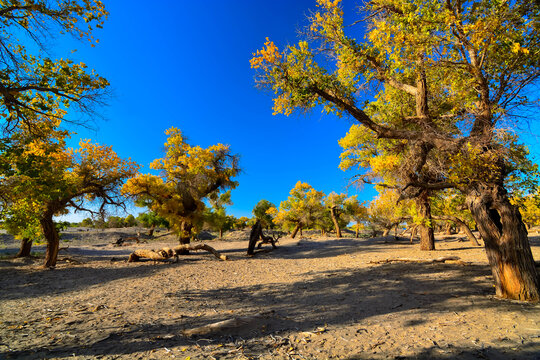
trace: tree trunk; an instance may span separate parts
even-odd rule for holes
[[[517,207],[512,205],[509,201],[507,193],[502,185],[492,184],[488,185],[479,185],[467,190],[466,203],[473,215],[484,243],[486,252],[495,282],[496,293],[497,297],[519,300],[536,302],[540,300],[540,282],[528,240],[527,231]]]
[[[336,231],[336,235],[339,239],[340,238],[342,237],[341,232],[339,225],[338,219],[339,215],[338,215],[336,207],[331,207],[330,210],[331,217]]]
[[[188,222],[184,221],[181,225],[181,231],[179,237],[179,244],[183,245],[188,244],[190,244],[191,240],[191,236],[192,224]],[[188,249],[185,250],[180,250],[182,251],[177,254],[182,255],[186,255],[190,254]]]
[[[435,243],[434,238],[433,223],[431,213],[431,208],[429,198],[429,192],[425,190],[419,195],[420,196],[416,199],[418,208],[418,214],[422,220],[422,222],[418,227],[420,235],[420,250],[426,251],[435,250]]]
[[[59,235],[56,229],[53,219],[52,213],[43,216],[40,220],[40,224],[45,238],[47,242],[47,246],[46,250],[44,268],[52,268],[56,265],[59,248]]]
[[[220,228],[219,231],[219,238],[222,239],[223,237],[223,229]]]
[[[254,225],[252,227],[249,240],[247,254],[250,255],[254,255],[254,251],[256,244],[262,233],[262,229],[261,224],[259,218]]]
[[[294,229],[291,235],[291,238],[294,239],[298,232],[299,231],[301,231],[302,226],[299,222]]]
[[[24,257],[29,257],[31,253],[32,241],[31,239],[27,238],[23,238],[21,241],[21,243],[19,251],[16,255],[15,257],[17,258]]]
[[[391,227],[389,228],[384,229],[384,230],[382,234],[383,238],[384,237],[388,236],[390,231],[391,231]]]
[[[447,221],[445,224],[445,235],[451,235],[452,233],[451,229],[452,225],[450,221]]]
[[[357,222],[356,225],[355,234],[355,238],[359,238],[359,222]]]
[[[148,231],[148,236],[151,237],[153,236],[154,231],[156,227],[156,225],[152,225]]]

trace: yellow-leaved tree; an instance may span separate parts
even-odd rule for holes
[[[136,174],[139,165],[131,161],[122,159],[108,146],[92,144],[89,140],[81,141],[78,149],[66,148],[67,132],[51,126],[49,122],[36,119],[33,124],[19,123],[17,128],[5,142],[6,146],[0,154],[0,162],[3,168],[0,189],[3,210],[2,215],[6,223],[15,225],[22,237],[29,233],[36,233],[35,226],[39,224],[40,230],[47,242],[44,267],[55,267],[59,246],[59,235],[54,222],[54,216],[65,213],[70,209],[74,211],[88,211],[94,213],[103,213],[110,206],[124,206],[126,200],[121,193],[122,186],[126,180]],[[27,220],[27,226],[22,225],[22,220]]]
[[[540,301],[540,282],[519,209],[510,202],[505,181],[516,169],[512,153],[516,148],[506,135],[505,124],[519,121],[520,112],[538,102],[538,92],[531,91],[540,79],[540,3],[534,1],[434,0],[421,1],[377,0],[366,2],[356,26],[364,25],[363,38],[357,39],[355,28],[344,23],[344,13],[339,0],[317,0],[318,9],[310,18],[311,24],[304,39],[282,51],[270,40],[252,57],[251,66],[259,71],[258,85],[274,90],[274,113],[290,114],[297,109],[304,111],[321,105],[327,111],[352,118],[366,133],[366,137],[397,141],[395,150],[409,165],[403,168],[400,196],[429,198],[429,192],[455,187],[465,194],[466,204],[473,216],[483,240],[493,276],[497,295],[504,298],[532,301]],[[373,109],[366,111],[366,98]]]
[[[291,189],[289,198],[281,203],[278,210],[269,210],[270,215],[275,213],[274,222],[280,225],[285,229],[292,230],[291,236],[293,239],[302,228],[314,225],[324,214],[325,209],[322,202],[324,197],[324,193],[316,190],[309,184],[298,181],[296,185]]]
[[[136,203],[146,206],[151,210],[168,221],[170,228],[179,236],[180,244],[188,244],[196,231],[195,225],[203,223],[205,200],[218,200],[221,191],[235,188],[238,184],[233,179],[240,171],[238,164],[238,156],[231,153],[228,145],[219,144],[203,148],[199,146],[193,146],[188,143],[180,130],[173,127],[166,131],[168,138],[165,144],[166,152],[165,157],[157,159],[150,164],[150,168],[161,171],[161,175],[142,174],[128,180],[123,189],[124,193],[134,197]]]

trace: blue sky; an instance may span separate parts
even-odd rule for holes
[[[121,157],[130,157],[145,167],[141,172],[149,172],[148,163],[163,155],[164,131],[171,126],[179,127],[188,137],[191,143],[206,146],[217,143],[229,144],[233,152],[241,155],[242,174],[237,178],[239,185],[232,193],[233,204],[228,211],[236,216],[251,216],[251,210],[259,200],[266,199],[277,204],[286,199],[291,188],[300,180],[326,193],[333,191],[358,195],[368,201],[376,194],[372,189],[346,188],[353,173],[346,173],[338,169],[340,148],[336,142],[346,134],[352,122],[321,114],[318,110],[308,115],[272,116],[272,94],[255,88],[254,73],[249,64],[253,52],[262,47],[267,36],[282,47],[297,42],[297,30],[304,26],[309,9],[315,9],[315,1],[279,1],[269,2],[249,1],[208,1],[204,2],[164,1],[152,3],[137,1],[104,1],[110,15],[103,29],[95,32],[100,44],[93,48],[64,38],[50,44],[57,56],[63,56],[62,51],[78,61],[84,62],[110,81],[113,94],[107,107],[97,110],[106,120],[98,120],[94,130],[70,128],[78,133],[73,139],[73,146],[79,137],[90,138],[95,142],[111,145]],[[77,52],[68,54],[73,47]],[[71,220],[87,216],[83,214]]]
[[[237,179],[240,185],[232,193],[233,204],[228,211],[236,216],[251,216],[251,210],[260,199],[267,199],[277,205],[288,196],[290,190],[299,179],[325,192],[346,192],[350,177],[355,173],[345,173],[338,169],[340,149],[336,141],[345,135],[351,124],[349,120],[328,116],[316,111],[306,115],[272,116],[272,94],[256,89],[253,78],[255,74],[248,64],[253,52],[262,47],[266,37],[270,37],[279,47],[297,42],[296,31],[304,26],[309,9],[315,9],[315,0],[285,1],[254,1],[242,0],[197,2],[177,1],[144,2],[137,0],[127,2],[110,0],[104,2],[110,15],[103,29],[94,33],[101,40],[98,46],[91,48],[83,43],[59,38],[60,46],[54,47],[57,56],[71,57],[88,65],[110,81],[114,96],[109,101],[109,106],[98,110],[106,119],[97,121],[96,130],[75,129],[77,137],[90,138],[99,143],[111,145],[121,157],[130,157],[145,167],[142,172],[147,172],[149,162],[163,155],[164,131],[171,126],[179,127],[188,137],[191,143],[206,146],[217,143],[229,144],[233,152],[240,154],[243,172]],[[363,200],[371,200],[376,193],[370,188],[349,188],[349,195],[356,194]],[[355,14],[355,2],[345,0],[346,20]],[[538,139],[530,135],[524,139],[534,149],[538,148]],[[68,55],[61,54],[73,48],[78,52]],[[538,127],[534,124],[530,132],[535,133]]]

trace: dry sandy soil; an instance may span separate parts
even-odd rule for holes
[[[206,242],[231,258],[222,262],[204,251],[181,257],[179,263],[126,262],[129,253],[138,248],[157,248],[176,244],[171,236],[161,236],[147,244],[135,244],[119,247],[110,244],[124,233],[120,230],[70,232],[64,235],[69,241],[61,244],[69,247],[60,253],[60,262],[55,270],[39,269],[42,259],[11,259],[4,255],[0,259],[0,359],[60,359],[64,358],[95,359],[388,359],[540,359],[540,306],[496,299],[484,250],[454,237],[437,238],[437,252],[421,252],[407,241],[396,241],[393,237],[368,239],[304,237],[300,239],[281,238],[278,250],[246,257],[247,234],[237,233],[222,241]],[[220,321],[238,318],[245,318],[233,326],[198,336],[188,336],[184,331]],[[453,255],[467,263],[375,263],[381,260],[393,258],[429,259]],[[4,236],[0,243],[2,253],[15,252],[18,244]],[[540,237],[530,237],[535,258],[540,260]]]

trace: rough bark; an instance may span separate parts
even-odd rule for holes
[[[223,260],[228,260],[228,257],[220,253],[213,248],[205,244],[198,244],[196,245],[186,244],[176,246],[174,249],[164,248],[160,250],[139,249],[130,254],[128,262],[136,262],[143,258],[154,260],[154,262],[159,261],[164,261],[169,259],[174,256],[177,261],[178,255],[182,255],[185,251],[194,250],[203,250],[207,251],[212,254],[217,258]]]
[[[28,257],[31,255],[32,241],[31,239],[27,238],[23,238],[21,241],[21,243],[19,251],[15,256],[17,258],[24,257]]]
[[[461,229],[463,230],[473,246],[480,246],[479,242],[466,223],[460,219],[454,216],[450,215],[445,215],[443,216],[434,216],[433,219],[438,220],[452,221],[460,225]]]
[[[298,223],[294,229],[291,235],[291,239],[292,238],[294,239],[298,232],[299,230],[301,233],[302,224],[300,223]]]
[[[190,223],[183,221],[181,227],[181,232],[178,239],[179,239],[179,243],[182,245],[190,244],[191,240],[191,233],[192,227],[191,223]],[[189,253],[189,249],[185,249],[181,254],[178,255],[188,255]]]
[[[466,203],[473,215],[484,243],[486,252],[495,282],[496,295],[502,298],[536,302],[540,300],[540,282],[528,240],[528,234],[518,209],[509,202],[507,192],[501,184],[477,185],[467,190]]]
[[[44,268],[52,268],[56,266],[57,259],[59,247],[59,235],[56,229],[53,219],[52,213],[50,214],[45,214],[40,220],[40,224],[45,238],[47,242],[47,246],[46,250]]]
[[[429,200],[429,192],[425,190],[416,198],[418,209],[418,214],[422,220],[422,224],[419,224],[418,228],[420,236],[420,250],[426,251],[435,250],[435,246],[434,233],[432,225],[431,206]]]
[[[249,240],[247,254],[250,255],[254,255],[254,250],[257,242],[262,232],[262,227],[260,223],[260,220],[257,220],[255,224],[252,227]]]
[[[334,206],[330,208],[330,212],[333,223],[335,228],[336,234],[337,237],[340,238],[342,237],[341,231],[339,225],[338,219],[339,215],[335,206]]]

